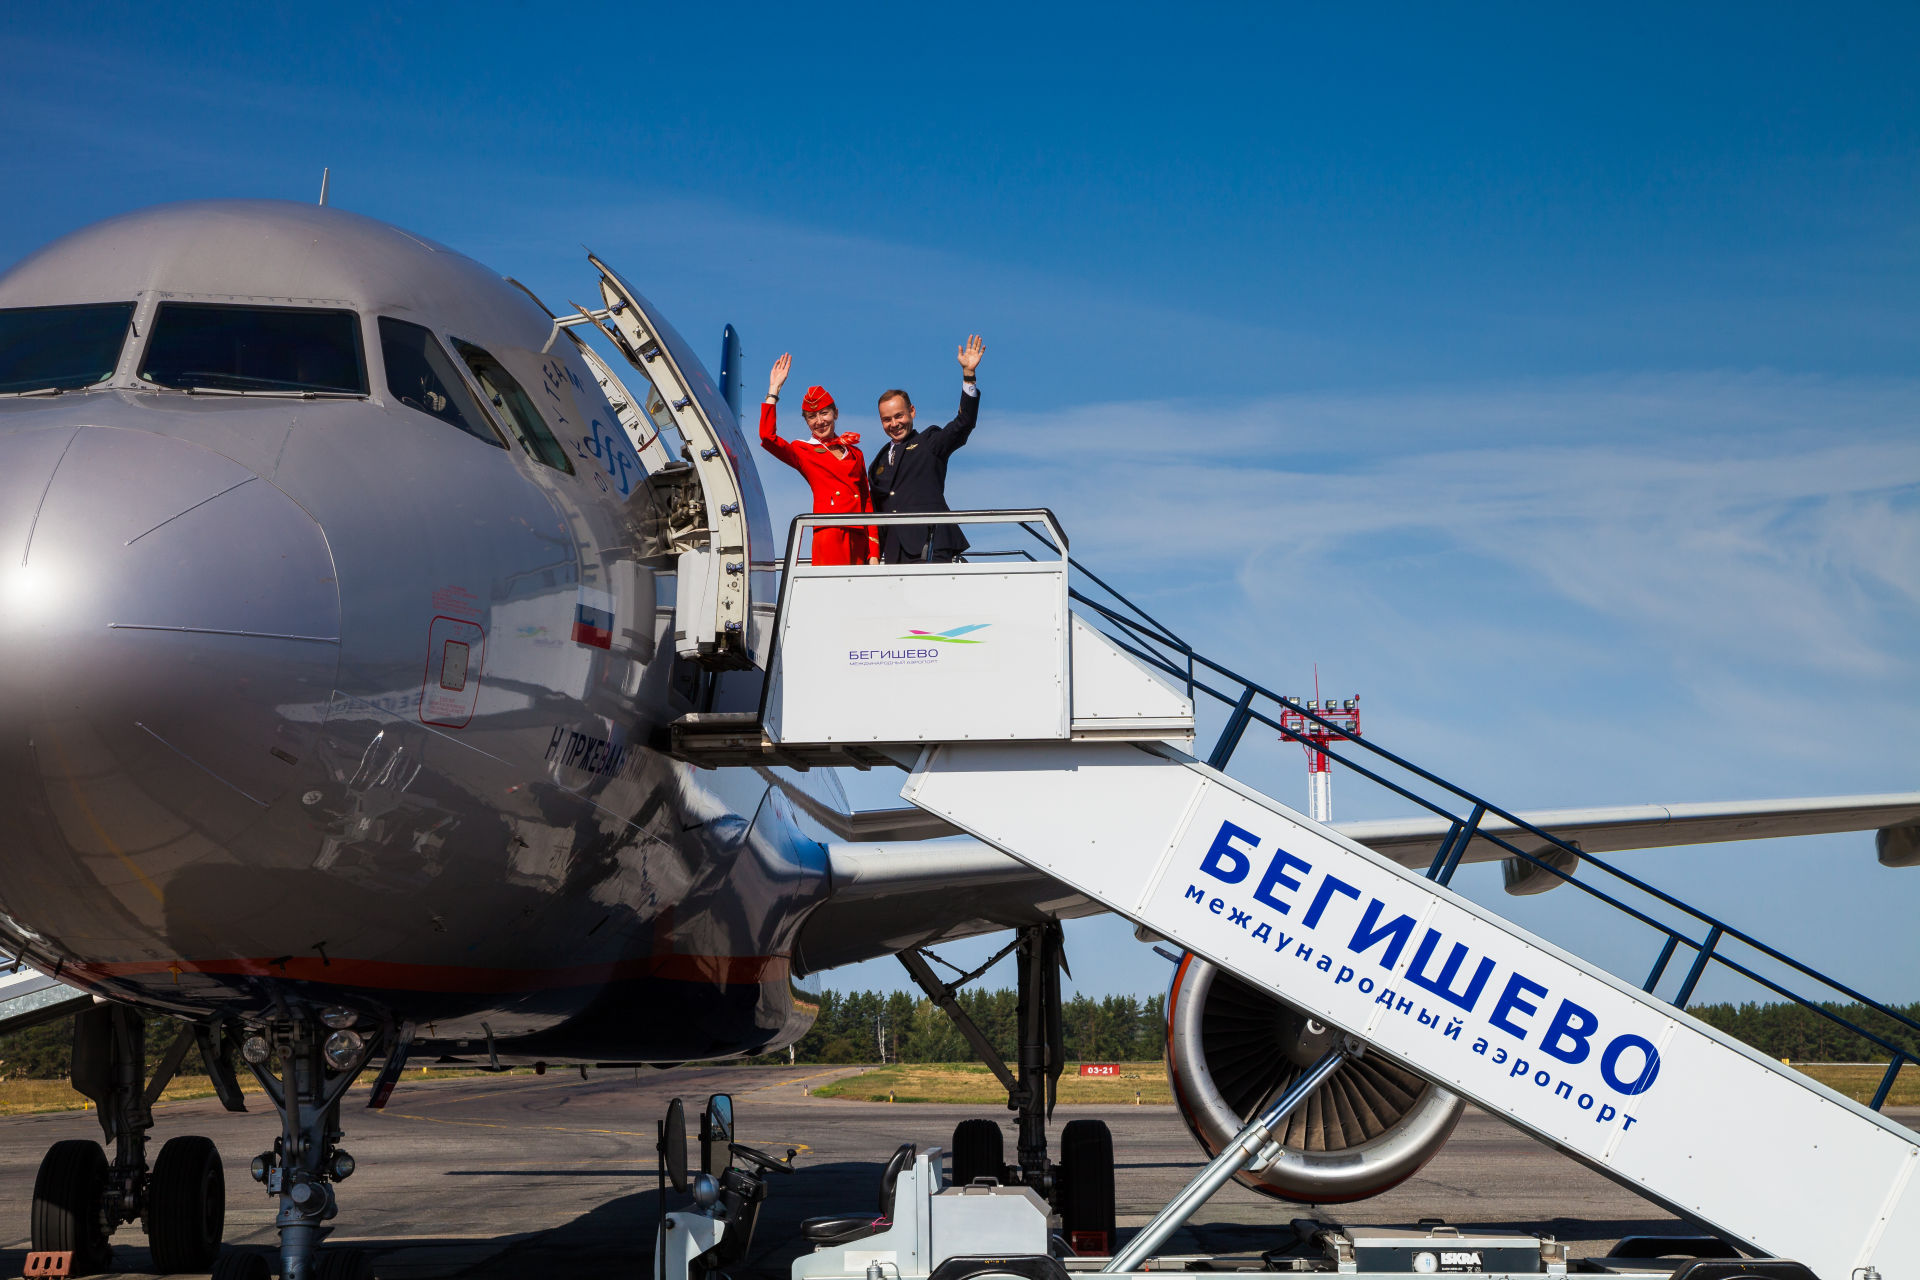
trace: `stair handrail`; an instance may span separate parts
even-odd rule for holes
[[[1344,744],[1350,743],[1469,805],[1477,816],[1466,818],[1327,744],[1315,746],[1329,758],[1451,823],[1452,829],[1428,875],[1446,884],[1470,841],[1480,838],[1575,887],[1665,936],[1669,943],[1644,989],[1652,994],[1676,945],[1684,944],[1696,953],[1695,966],[1673,1006],[1683,1011],[1707,963],[1719,963],[1794,1003],[1807,1008],[1890,1054],[1889,1068],[1876,1093],[1874,1110],[1882,1104],[1903,1065],[1920,1060],[1913,1049],[1865,1028],[1818,1002],[1719,952],[1719,943],[1730,939],[1748,947],[1832,992],[1918,1035],[1920,1022],[1791,956],[1740,929],[1393,752],[1200,653],[1118,589],[1069,554],[1068,565],[1110,597],[1110,604],[1070,585],[1069,598],[1107,624],[1109,638],[1135,658],[1183,682],[1190,697],[1201,693],[1276,731],[1285,740],[1299,741],[1299,735],[1253,704],[1250,694],[1318,724]],[[1589,865],[1708,928],[1708,939],[1701,941],[1540,856],[1550,849],[1529,850],[1479,824],[1488,815],[1513,825],[1512,836],[1531,835]],[[1214,766],[1224,769],[1237,745],[1222,734],[1224,752]],[[1219,687],[1202,673],[1211,673],[1230,687]]]
[[[1107,637],[1134,658],[1183,682],[1190,699],[1201,692],[1229,707],[1241,724],[1224,728],[1210,763],[1223,772],[1239,742],[1237,733],[1253,720],[1274,729],[1283,740],[1300,741],[1299,734],[1254,706],[1254,698],[1264,698],[1472,806],[1468,818],[1322,743],[1314,748],[1358,774],[1444,819],[1452,826],[1426,875],[1445,886],[1474,838],[1486,840],[1665,936],[1667,944],[1642,989],[1652,995],[1680,943],[1695,951],[1695,962],[1671,1006],[1683,1012],[1708,963],[1721,964],[1888,1052],[1891,1061],[1870,1106],[1880,1109],[1904,1064],[1920,1061],[1920,1053],[1863,1027],[1816,1001],[1719,952],[1719,944],[1728,938],[1741,943],[1864,1008],[1920,1035],[1919,1022],[1741,930],[1363,737],[1207,657],[1070,553],[1065,556],[1071,574],[1076,572],[1111,598],[1109,604],[1069,584],[1069,599],[1108,624]],[[1707,939],[1698,940],[1543,857],[1480,825],[1489,814],[1576,857],[1576,866],[1590,865],[1707,927]],[[970,552],[969,559],[1015,556],[1037,560],[1029,551]],[[1204,668],[1237,688],[1220,689],[1201,675]],[[1044,545],[1051,539],[1024,522],[1019,526]]]

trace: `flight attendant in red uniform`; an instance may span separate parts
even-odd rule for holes
[[[771,369],[768,395],[762,406],[759,429],[762,446],[786,464],[798,470],[811,486],[815,513],[860,513],[873,511],[864,459],[855,433],[836,433],[837,407],[823,387],[810,387],[801,405],[812,439],[796,442],[785,441],[777,433],[777,400],[790,371],[791,356],[783,353]],[[814,529],[811,564],[817,565],[879,564],[878,527],[843,526]]]

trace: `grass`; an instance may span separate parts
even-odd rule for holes
[[[0,1117],[91,1109],[91,1102],[76,1092],[65,1079],[17,1079],[0,1081]],[[213,1097],[215,1092],[208,1077],[182,1074],[175,1077],[160,1095],[162,1103]],[[421,1068],[407,1070],[405,1080],[470,1076],[481,1074],[471,1069],[445,1068]],[[250,1074],[242,1072],[239,1078],[244,1094],[260,1096],[264,1092]],[[368,1089],[372,1078],[370,1073],[354,1086],[355,1091]],[[514,1074],[530,1073],[530,1068],[515,1069]]]
[[[1795,1069],[1824,1085],[1865,1104],[1869,1104],[1887,1070],[1884,1064],[1800,1064]],[[1885,1105],[1890,1106],[1920,1106],[1920,1068],[1908,1062],[1897,1077]]]
[[[1005,1103],[1005,1092],[982,1063],[896,1064],[873,1069],[812,1089],[813,1096],[862,1101],[999,1106]],[[1137,1097],[1141,1104],[1166,1105],[1172,1101],[1163,1066],[1157,1062],[1121,1064],[1119,1077],[1082,1077],[1076,1064],[1069,1064],[1060,1081],[1058,1099],[1062,1105],[1132,1105]],[[92,1105],[63,1080],[22,1080],[0,1081],[0,1116],[83,1110]],[[1802,1064],[1795,1070],[1862,1103],[1870,1102],[1886,1068],[1871,1064]],[[1909,1063],[1898,1077],[1887,1101],[1888,1106],[1920,1106],[1920,1067]],[[208,1077],[178,1075],[162,1094],[162,1102],[212,1097],[214,1092]],[[407,1080],[482,1076],[471,1068],[420,1068],[407,1071]],[[258,1094],[259,1088],[249,1075],[241,1076],[244,1092]],[[365,1079],[355,1089],[369,1087]]]
[[[67,1081],[59,1079],[24,1079],[0,1082],[0,1115],[20,1115],[88,1109],[92,1104],[73,1089]],[[162,1093],[162,1101],[176,1101],[214,1096],[214,1091],[208,1077],[177,1076]],[[254,1081],[247,1079],[242,1082],[247,1093],[262,1092]]]
[[[813,1096],[884,1102],[891,1099],[903,1103],[947,1103],[971,1105],[1005,1105],[1007,1093],[983,1063],[947,1063],[943,1064],[895,1064],[881,1067],[813,1089]],[[1132,1105],[1138,1092],[1140,1103],[1162,1105],[1172,1101],[1163,1066],[1157,1062],[1121,1064],[1119,1077],[1080,1077],[1077,1063],[1068,1063],[1059,1083],[1058,1100],[1063,1105],[1086,1104]]]
[[[812,1090],[814,1096],[869,1101],[911,1103],[945,1103],[975,1105],[1005,1105],[1005,1091],[982,1063],[898,1064],[876,1068]],[[1142,1104],[1168,1104],[1172,1101],[1163,1066],[1159,1062],[1121,1064],[1121,1077],[1082,1077],[1077,1074],[1078,1064],[1068,1064],[1060,1082],[1058,1099],[1061,1104],[1133,1104],[1138,1089]],[[1870,1102],[1886,1068],[1870,1064],[1803,1064],[1795,1070],[1863,1104]],[[1897,1079],[1887,1101],[1888,1106],[1920,1106],[1920,1067],[1909,1063]]]

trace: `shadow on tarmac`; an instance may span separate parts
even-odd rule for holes
[[[529,1274],[573,1267],[603,1273],[611,1263],[626,1275],[651,1276],[651,1249],[660,1211],[660,1194],[651,1190],[624,1196],[593,1209],[563,1226],[519,1240],[473,1267],[457,1273],[463,1280],[522,1280]],[[736,1279],[779,1280],[789,1275],[792,1260],[809,1249],[799,1238],[799,1223],[808,1217],[865,1210],[876,1205],[884,1160],[802,1164],[794,1175],[768,1175],[769,1195],[763,1206],[752,1248],[744,1261],[729,1270]],[[668,1207],[679,1209],[688,1198],[667,1192]]]
[[[491,1238],[357,1237],[340,1243],[370,1250],[382,1280],[523,1280],[528,1274],[567,1272],[652,1277],[651,1250],[661,1205],[661,1195],[650,1187],[601,1204],[563,1225],[540,1232],[505,1233]],[[793,1176],[768,1175],[769,1191],[748,1257],[729,1271],[735,1280],[786,1280],[793,1260],[808,1249],[798,1234],[802,1219],[876,1208],[883,1160],[804,1163]],[[1483,1228],[1553,1236],[1565,1242],[1608,1241],[1631,1235],[1675,1235],[1688,1229],[1670,1216],[1611,1219],[1558,1217],[1535,1220],[1451,1221],[1464,1231]],[[1208,1221],[1183,1229],[1168,1242],[1167,1253],[1255,1254],[1286,1243],[1287,1229],[1270,1218],[1259,1222]],[[615,1170],[568,1168],[472,1168],[443,1171],[448,1178],[639,1178],[651,1183],[658,1170],[643,1166]],[[135,1228],[123,1228],[115,1248],[116,1275],[152,1275],[145,1237]],[[1383,1221],[1358,1213],[1301,1206],[1291,1216],[1415,1229],[1419,1223]],[[19,1276],[24,1268],[24,1250],[0,1250],[0,1275]],[[1177,1162],[1119,1165],[1131,1169],[1188,1168]],[[668,1191],[667,1204],[675,1210],[689,1203],[688,1197]],[[271,1246],[242,1246],[270,1255]],[[1122,1242],[1137,1229],[1122,1227]]]

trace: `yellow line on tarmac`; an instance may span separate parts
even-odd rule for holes
[[[578,1133],[611,1136],[627,1136],[639,1138],[655,1138],[654,1133],[574,1126],[536,1125],[460,1120],[390,1112],[394,1118],[412,1120],[461,1127],[475,1127],[513,1131]],[[792,1146],[801,1151],[811,1151],[810,1145],[799,1143],[780,1143],[769,1140],[742,1140],[756,1146]]]
[[[389,1113],[398,1118],[461,1127],[477,1127],[502,1130],[568,1132],[646,1138],[652,1138],[654,1134],[605,1128],[566,1126],[514,1124],[430,1117],[406,1113]]]
[[[762,1091],[768,1089],[784,1087],[835,1074],[839,1069],[833,1069],[800,1076],[793,1079],[756,1087],[745,1091],[749,1093]]]
[[[482,1092],[459,1095],[451,1097],[423,1097],[419,1099],[423,1104],[429,1102],[439,1105],[450,1105],[481,1098],[497,1098],[503,1095],[490,1087]],[[551,1089],[564,1087],[578,1082],[564,1079],[536,1084],[521,1085],[513,1092],[517,1094],[544,1089]]]

